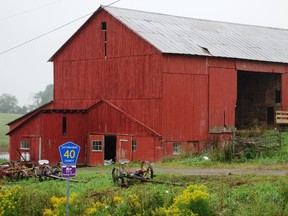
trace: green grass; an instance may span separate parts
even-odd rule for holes
[[[199,215],[261,215],[288,215],[288,184],[286,176],[267,176],[245,175],[205,176],[187,176],[168,174],[155,176],[155,181],[159,181],[189,185],[204,185],[210,195],[208,202],[208,206],[209,212],[205,206],[205,213]],[[113,186],[111,175],[111,171],[106,168],[100,173],[100,169],[94,173],[92,168],[86,172],[81,171],[75,175],[79,182],[70,182],[70,193],[76,193],[77,197],[73,203],[69,206],[71,216],[76,215],[84,215],[87,210],[95,207],[98,210],[91,215],[151,215],[158,211],[158,213],[172,206],[175,197],[182,194],[182,199],[186,199],[182,193],[186,186],[173,186],[166,184],[141,183],[137,181],[130,180],[130,186],[126,188],[117,187]],[[45,209],[50,209],[55,213],[59,210],[64,216],[65,208],[65,203],[61,202],[61,197],[65,199],[67,186],[66,181],[54,180],[48,180],[41,182],[31,179],[15,182],[11,182],[4,180],[0,180],[0,182],[3,187],[0,191],[9,190],[16,185],[20,185],[20,189],[17,194],[16,200],[15,213],[7,211],[7,215],[42,215]],[[6,206],[12,198],[11,196],[2,198]],[[51,197],[56,197],[58,203],[57,207],[51,203]],[[118,204],[113,201],[116,197],[122,201]],[[153,214],[156,215],[165,215],[163,214]],[[25,211],[22,209],[25,205]]]
[[[0,113],[0,152],[7,151],[8,149],[9,141],[9,137],[5,135],[8,131],[9,133],[9,128],[6,124],[20,117],[22,115],[18,114],[12,114]]]

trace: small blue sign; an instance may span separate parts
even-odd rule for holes
[[[76,165],[68,165],[66,166],[62,166],[62,176],[65,177],[75,177],[76,173]]]
[[[59,150],[63,166],[64,165],[76,165],[78,157],[80,150],[80,146],[72,142],[68,142],[59,146]]]

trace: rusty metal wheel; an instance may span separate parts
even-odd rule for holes
[[[115,186],[122,186],[124,183],[124,178],[122,172],[119,168],[113,168],[112,173],[112,179]]]
[[[146,161],[143,161],[141,164],[141,169],[143,173],[143,176],[144,178],[153,179],[153,177],[154,173],[153,168],[150,162]]]

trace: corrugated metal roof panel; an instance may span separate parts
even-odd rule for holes
[[[174,16],[126,9],[111,7],[105,7],[104,9],[136,33],[163,53],[167,53],[210,56],[232,58],[288,63],[288,30],[282,29],[264,27],[213,21]]]

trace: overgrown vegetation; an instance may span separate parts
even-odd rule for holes
[[[128,188],[113,187],[110,171],[102,173],[90,173],[91,169],[88,174],[83,172],[77,174],[77,178],[86,182],[70,182],[69,215],[99,215],[103,216],[110,215],[124,216],[135,215],[152,215],[156,216],[169,215],[204,215],[274,215],[288,215],[288,183],[285,176],[261,176],[251,175],[203,176],[159,175],[155,178],[162,181],[184,183],[188,185],[183,187],[166,184],[159,184],[147,183],[143,184],[136,182]],[[31,178],[27,181],[11,182],[1,181],[0,194],[0,215],[25,215],[29,216],[38,215],[65,215],[66,205],[66,181],[50,180],[43,182],[38,182]]]
[[[176,166],[185,166],[208,167],[246,167],[263,168],[268,167],[273,169],[282,168],[287,168],[288,156],[288,132],[281,132],[273,130],[269,130],[258,134],[255,138],[255,135],[251,137],[250,135],[244,134],[238,140],[224,143],[226,144],[218,142],[211,142],[209,147],[205,151],[198,154],[191,155],[184,152],[177,158],[165,158],[163,162],[164,164]],[[236,141],[241,142],[248,142],[246,143],[241,143],[237,145]]]

